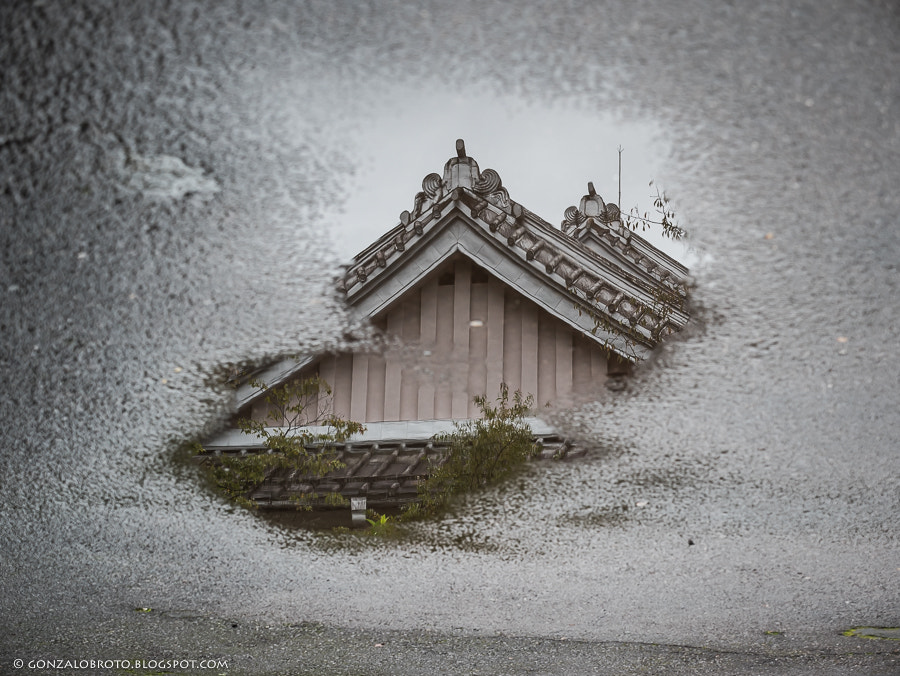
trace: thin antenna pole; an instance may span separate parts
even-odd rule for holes
[[[621,195],[622,161],[622,154],[623,148],[620,144],[618,147],[618,201],[617,205],[621,211],[622,206]]]

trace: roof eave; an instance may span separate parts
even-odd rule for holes
[[[510,246],[498,230],[491,234],[489,225],[483,222],[481,227],[472,227],[472,218],[461,211],[446,212],[440,222],[431,223],[404,256],[393,261],[365,284],[356,285],[347,293],[348,301],[368,317],[379,315],[414,287],[425,276],[454,254],[460,253],[492,273],[500,280],[524,296],[533,300],[546,311],[599,344],[632,362],[640,361],[653,349],[655,342],[650,335],[642,335],[639,329],[628,325],[627,319],[610,314],[601,306],[594,305],[571,291],[563,275],[545,272],[540,261],[527,259],[524,251]]]

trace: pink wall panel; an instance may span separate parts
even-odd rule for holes
[[[535,403],[541,405],[545,402],[536,401],[539,393],[538,382],[538,364],[539,320],[538,309],[533,302],[522,302],[521,313],[521,360],[522,366],[520,387],[523,393],[532,393],[535,397]]]
[[[556,399],[562,403],[570,402],[573,388],[573,341],[575,334],[569,327],[557,321],[555,325],[556,351]]]
[[[418,385],[415,368],[406,367],[401,370],[402,374],[400,396],[400,420],[418,419]],[[413,292],[402,306],[403,310],[402,329],[402,338],[405,345],[414,345],[418,343],[420,338],[420,317],[421,311],[418,292]]]
[[[486,374],[486,396],[491,399],[495,398],[503,381],[504,355],[504,334],[505,328],[504,311],[504,285],[495,279],[490,277],[488,284],[487,317],[486,331],[487,335]]]
[[[467,417],[475,417],[479,412],[473,400],[475,395],[486,395],[488,326],[488,283],[473,283],[471,297],[469,343],[468,359],[469,363],[467,394],[468,406]]]
[[[434,414],[436,419],[449,419],[452,415],[452,390],[449,384],[453,374],[451,360],[453,356],[453,344],[454,334],[453,327],[454,315],[453,311],[454,291],[454,286],[437,286],[437,334],[436,349],[434,355],[434,365],[438,386],[435,393],[435,407]]]
[[[366,396],[366,422],[385,421],[385,397],[386,363],[385,358],[379,355],[370,355],[368,366],[368,384]]]
[[[522,378],[522,326],[521,311],[524,300],[507,290],[505,295],[503,349],[503,380],[512,392],[521,388]]]
[[[557,398],[556,387],[556,325],[558,321],[546,313],[538,312],[539,319],[537,360],[538,372],[538,388],[535,394],[535,404],[542,409],[548,402],[554,402]]]
[[[352,377],[353,355],[344,353],[337,355],[335,361],[335,371],[334,382],[332,385],[334,392],[334,412],[336,416],[346,418],[350,416],[351,410]]]
[[[399,355],[389,353],[385,365],[384,394],[384,421],[396,421],[400,419],[400,398],[402,374],[401,359]],[[402,307],[390,309],[387,316],[386,330],[389,335],[398,336],[402,334]]]
[[[466,258],[455,263],[455,278],[453,304],[453,359],[451,417],[455,419],[462,419],[468,417],[468,403],[471,397],[467,391],[468,381],[467,374],[463,372],[469,362],[470,317],[471,303],[471,264]]]
[[[362,422],[473,417],[478,411],[472,400],[475,395],[484,395],[491,403],[496,399],[501,383],[535,396],[535,405],[542,406],[549,401],[562,406],[602,385],[607,375],[607,352],[527,299],[463,259],[447,264],[386,312],[379,321],[388,334],[400,338],[400,347],[389,349],[382,355],[357,353],[324,356],[309,373],[317,372],[333,389],[333,413]],[[253,406],[253,415],[259,419],[266,414],[259,402]]]
[[[437,320],[437,295],[438,289],[437,278],[433,276],[430,280],[426,281],[421,290],[420,339],[419,347],[423,357],[429,356],[434,357],[436,350]],[[422,378],[418,386],[417,419],[435,419],[435,389],[433,379]]]

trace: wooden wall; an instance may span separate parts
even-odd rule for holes
[[[464,418],[479,414],[471,399],[479,394],[495,399],[502,381],[511,389],[533,394],[537,405],[562,406],[603,383],[607,375],[607,352],[467,260],[460,258],[447,263],[375,321],[387,334],[398,337],[398,347],[381,354],[342,354],[325,356],[301,377],[317,373],[333,387],[333,412],[359,422]],[[254,406],[254,417],[263,416],[263,411]]]

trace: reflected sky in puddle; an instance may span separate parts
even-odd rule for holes
[[[356,166],[344,208],[326,217],[339,257],[346,261],[397,223],[400,211],[411,208],[424,176],[432,172],[441,173],[444,162],[455,153],[455,139],[464,138],[468,154],[476,159],[481,169],[493,168],[498,172],[511,197],[558,228],[567,206],[577,205],[591,180],[606,202],[618,202],[618,145],[624,148],[622,164],[622,195],[623,211],[636,205],[643,211],[652,211],[651,181],[659,176],[671,149],[659,125],[649,120],[622,120],[613,116],[560,105],[539,106],[515,97],[439,92],[423,96],[416,92],[386,91],[369,99],[371,107],[365,126],[347,129],[334,141],[342,155],[355,158]],[[653,244],[680,261],[687,260],[686,246],[662,237],[658,228],[640,233]]]

